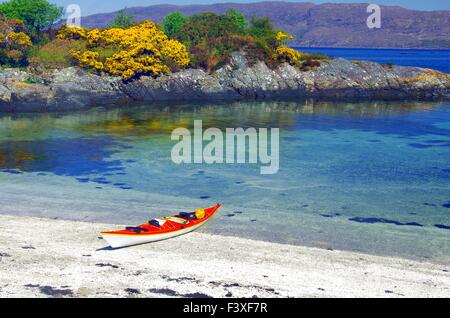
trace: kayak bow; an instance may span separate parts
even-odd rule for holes
[[[154,242],[169,239],[189,233],[199,228],[209,221],[212,217],[218,211],[221,206],[219,203],[218,205],[205,209],[201,209],[192,213],[186,213],[182,212],[178,215],[155,219],[151,220],[147,223],[136,227],[128,227],[123,230],[101,233],[102,238],[108,242],[112,248],[118,248],[142,244]]]

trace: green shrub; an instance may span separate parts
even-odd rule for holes
[[[180,31],[184,25],[188,22],[189,18],[179,12],[175,12],[170,14],[165,17],[162,23],[162,28],[165,34],[170,37],[173,38],[180,38]]]
[[[11,1],[4,2],[0,4],[0,14],[11,19],[17,19],[23,22],[30,32],[37,36],[39,31],[49,27],[56,21],[61,18],[63,10],[62,8],[50,3],[45,0],[9,0]]]
[[[203,13],[201,14],[194,15],[189,18],[188,22],[183,25],[180,31],[179,39],[185,44],[189,46],[193,45],[197,45],[205,41],[206,41],[224,36],[228,34],[235,34],[244,35],[246,30],[242,28],[242,20],[232,18],[232,16],[223,15],[221,16],[214,13]]]
[[[30,52],[29,57],[29,61],[32,67],[39,68],[49,69],[69,67],[73,64],[73,59],[70,53],[70,51],[75,49],[78,50],[85,48],[85,42],[78,40],[74,40],[56,39],[52,41],[43,45],[33,47]]]
[[[207,12],[187,17],[179,12],[168,14],[162,24],[162,28],[168,36],[176,38],[188,47],[191,61],[190,66],[195,68],[199,67],[212,72],[228,61],[232,52],[239,51],[245,52],[249,62],[264,61],[272,68],[282,63],[289,63],[303,69],[313,68],[319,64],[316,60],[322,60],[327,58],[318,54],[300,53],[286,46],[293,36],[275,28],[268,17],[254,17],[248,22],[244,15],[232,8],[222,15]]]
[[[268,41],[274,41],[276,36],[277,31],[275,29],[272,23],[268,17],[253,17],[250,22],[250,25],[249,34],[259,39],[262,39]]]
[[[267,55],[264,49],[260,45],[256,39],[248,35],[231,34],[227,34],[223,36],[209,39],[190,47],[191,62],[191,66],[196,68],[199,67],[211,72],[223,65],[229,60],[231,53],[238,51],[246,51],[250,64],[259,60],[267,60]]]
[[[134,16],[126,13],[126,9],[121,9],[123,10],[118,11],[114,21],[111,23],[110,27],[115,28],[123,28],[125,29],[130,27],[135,23],[134,18]]]
[[[233,25],[233,29],[237,31],[237,33],[242,34],[246,33],[246,30],[249,24],[246,18],[243,14],[232,8],[230,8],[222,17],[226,22],[228,24]]]
[[[170,14],[163,22],[163,29],[172,36],[175,36],[190,49],[191,67],[200,67],[210,72],[227,62],[231,53],[239,50],[248,52],[249,59],[264,59],[268,56],[265,52],[264,44],[257,39],[249,35],[248,21],[242,14],[233,9],[229,9],[224,15],[218,15],[214,13],[205,13],[194,15],[187,18],[179,13]]]

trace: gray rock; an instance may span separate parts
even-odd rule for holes
[[[121,91],[128,95],[132,100],[141,102],[158,101],[163,101],[216,100],[236,100],[239,96],[236,91],[229,87],[222,85],[216,77],[209,75],[202,70],[190,69],[156,78],[148,77],[144,76],[137,80],[127,83],[120,84]]]
[[[0,71],[0,83],[25,82],[29,77],[29,73],[13,68],[7,68]]]
[[[68,109],[80,109],[93,106],[111,106],[118,105],[129,102],[130,98],[126,94],[120,90],[120,85],[121,79],[116,77],[100,76],[92,74],[78,68],[71,67],[61,70],[57,70],[53,75],[52,80],[49,86],[51,93],[51,103],[53,107],[63,110]]]
[[[302,71],[286,63],[272,70],[263,61],[250,65],[242,53],[233,53],[229,63],[211,75],[201,70],[189,69],[155,78],[144,76],[137,80],[127,82],[117,77],[101,76],[73,67],[55,71],[47,84],[31,84],[26,81],[31,77],[25,72],[14,69],[7,69],[0,72],[0,111],[12,112],[53,111],[81,109],[97,106],[111,107],[130,103],[168,101],[201,101],[255,99],[263,100],[272,99],[326,98],[337,99],[450,99],[450,75],[427,69],[386,65],[365,61],[352,62],[344,59],[337,59],[321,62],[321,66],[311,71]]]

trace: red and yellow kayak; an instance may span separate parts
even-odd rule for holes
[[[149,222],[136,227],[128,227],[123,230],[101,233],[102,238],[108,242],[112,248],[118,248],[153,242],[164,240],[183,235],[193,231],[197,229],[209,221],[214,214],[218,211],[221,206],[219,203],[218,205],[205,209],[200,209],[191,213],[181,212],[177,215],[150,220]]]

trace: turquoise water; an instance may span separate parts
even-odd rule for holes
[[[225,207],[219,217],[207,228],[207,232],[325,248],[350,250],[446,262],[450,260],[450,104],[398,102],[336,103],[307,101],[303,102],[262,102],[215,105],[143,106],[115,110],[93,109],[87,112],[62,114],[0,115],[0,213],[37,216],[136,225],[150,218],[176,211],[187,211],[221,202]],[[169,156],[175,143],[169,139],[172,129],[179,127],[192,127],[194,119],[202,119],[204,127],[280,127],[280,172],[274,175],[260,175],[259,165],[175,165]]]
[[[338,57],[353,60],[366,60],[386,64],[390,64],[408,66],[413,66],[427,68],[431,68],[443,72],[450,73],[450,50],[422,49],[379,49],[357,48],[296,48],[302,51],[311,52],[316,52],[333,57]]]

